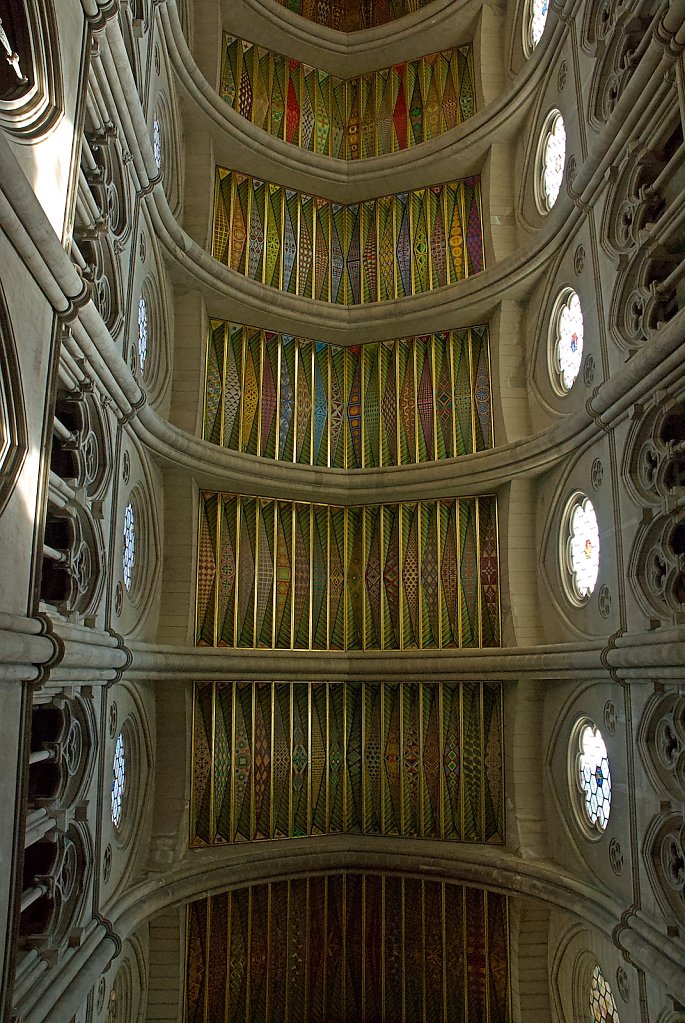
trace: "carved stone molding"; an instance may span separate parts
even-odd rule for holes
[[[24,400],[18,358],[10,319],[1,285],[0,286],[0,514],[13,492],[28,449],[28,439]]]
[[[644,846],[647,871],[656,897],[666,915],[675,920],[678,927],[682,927],[685,922],[685,820],[682,813],[666,811],[657,815],[647,833]]]
[[[58,35],[53,0],[14,0],[0,6],[2,28],[0,52],[9,66],[5,78],[0,77],[0,127],[21,141],[36,142],[58,124],[64,113],[63,87]]]
[[[645,708],[638,734],[638,742],[645,768],[654,786],[661,795],[668,795],[679,801],[685,801],[685,694],[676,689],[670,689],[664,693],[655,695]]]

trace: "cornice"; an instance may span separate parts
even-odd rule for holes
[[[498,680],[515,683],[523,677],[543,680],[547,683],[602,679],[610,670],[629,679],[634,669],[639,670],[639,682],[652,678],[685,678],[685,667],[682,662],[682,645],[685,638],[685,626],[624,635],[607,647],[607,637],[588,638],[579,642],[533,646],[451,650],[416,649],[351,651],[239,649],[129,643],[132,659],[126,678],[143,681],[153,677],[161,687],[186,685],[194,681],[236,680],[267,681],[277,678],[337,682],[343,679],[401,681],[420,681],[428,677],[437,681]]]

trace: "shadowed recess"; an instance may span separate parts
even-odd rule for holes
[[[477,274],[484,268],[483,240],[479,178],[475,177],[344,205],[218,167],[216,171],[212,256],[241,275],[289,293],[345,305],[383,301],[433,290]]]
[[[208,682],[195,685],[191,819],[191,846],[205,846],[258,840],[343,833],[427,838],[476,843],[503,844],[504,830],[501,683],[296,683]]]
[[[238,113],[267,132],[303,149],[341,159],[353,160],[387,154],[412,147],[455,128],[475,112],[473,57],[471,44],[435,53],[345,80],[236,37],[225,35],[220,96]]]
[[[280,1023],[284,1021],[308,1023],[394,1023],[400,1020],[425,1023],[510,1023],[508,901],[505,896],[456,884],[407,878],[394,874],[366,874],[347,872],[340,875],[299,879],[256,886],[212,896],[192,903],[187,908],[186,1023]]]
[[[350,469],[425,462],[462,455],[493,447],[488,329],[482,326],[376,343],[341,347],[221,321],[211,321],[207,358],[203,438],[230,449],[290,462]]]
[[[344,507],[212,493],[200,493],[196,636],[197,645],[281,649],[418,649],[498,646],[500,642],[499,580],[496,497],[455,498],[411,503]]]

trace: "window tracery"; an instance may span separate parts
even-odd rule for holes
[[[148,350],[148,314],[147,301],[145,295],[141,295],[139,300],[138,313],[138,335],[137,339],[138,359],[141,374],[144,373]]]
[[[617,1007],[610,987],[603,975],[600,966],[596,965],[593,971],[591,982],[590,1002],[591,1023],[620,1023]]]
[[[153,121],[153,136],[152,140],[153,148],[153,152],[155,163],[158,169],[161,169],[162,161],[162,147],[161,126],[159,118],[155,118]]]
[[[132,501],[129,501],[126,507],[124,515],[124,538],[123,561],[123,577],[125,586],[130,593],[132,586],[136,552],[136,532],[135,507]]]
[[[529,53],[537,46],[541,39],[544,31],[549,10],[549,0],[531,0],[529,10],[528,37],[527,41]]]
[[[111,819],[115,828],[119,828],[122,822],[123,806],[123,800],[126,789],[126,753],[123,730],[117,736],[112,767],[111,812]]]
[[[541,144],[539,152],[539,192],[538,201],[541,212],[547,213],[554,207],[559,195],[563,179],[566,149],[566,131],[563,117],[559,111],[555,110],[549,115],[541,137]]]
[[[562,568],[568,596],[575,605],[582,605],[586,602],[594,590],[598,576],[600,551],[599,528],[594,508],[591,501],[583,495],[579,494],[572,498],[568,505],[562,537]]]
[[[578,294],[572,290],[567,290],[561,295],[552,318],[552,330],[550,334],[550,353],[551,363],[550,367],[553,386],[558,393],[565,395],[570,391],[578,376],[582,362],[584,331],[582,308]]]
[[[575,784],[581,796],[583,817],[591,832],[597,831],[602,835],[608,824],[611,807],[612,783],[607,749],[600,731],[589,719],[582,719],[574,733],[576,739],[573,745],[575,764]]]

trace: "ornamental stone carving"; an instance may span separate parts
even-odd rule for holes
[[[76,923],[83,909],[88,891],[92,859],[91,843],[85,825],[79,822],[71,824],[65,833],[55,832],[53,836],[32,845],[26,850],[24,873],[26,886],[21,899],[20,940],[25,948],[35,948],[44,953],[51,949],[58,951]]]
[[[655,399],[649,408],[638,406],[634,409],[633,424],[625,449],[623,475],[626,484],[637,506],[658,506],[665,512],[681,497],[685,488],[685,404],[682,399],[672,397],[667,400]]]
[[[656,789],[663,795],[669,795],[677,801],[685,801],[685,694],[674,688],[660,694],[656,694],[645,709],[639,732],[639,743],[645,767]]]
[[[665,812],[659,814],[648,831],[645,843],[645,855],[648,873],[656,896],[664,912],[682,926],[685,919],[685,820],[680,812]]]
[[[585,29],[586,45],[597,57],[590,90],[590,124],[597,129],[609,119],[639,62],[636,52],[650,24],[650,18],[643,15],[637,15],[620,4],[619,0],[606,0],[602,4],[588,5],[588,16]]]

